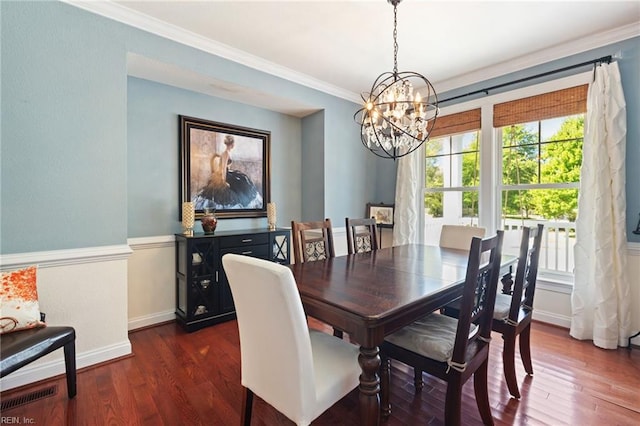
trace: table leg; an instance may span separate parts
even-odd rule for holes
[[[386,357],[382,357],[381,361],[382,363],[380,371],[381,389],[381,414],[383,418],[387,418],[391,415],[390,392],[390,376],[391,360]]]
[[[361,346],[358,360],[362,370],[359,387],[360,393],[359,398],[361,421],[361,425],[378,425],[380,417],[380,401],[379,397],[380,389],[380,381],[377,373],[381,363],[378,347],[366,348]]]

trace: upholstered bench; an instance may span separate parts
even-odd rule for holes
[[[63,347],[64,351],[68,397],[73,398],[76,394],[76,371],[75,348],[75,328],[67,326],[48,326],[39,328],[28,329],[0,335],[0,377],[3,377],[55,350]]]

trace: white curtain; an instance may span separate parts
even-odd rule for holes
[[[575,266],[575,281],[572,297],[572,317],[570,333],[576,339],[592,340],[595,345],[602,348],[611,349],[627,345],[631,324],[630,299],[630,286],[626,272],[626,239],[625,158],[626,132],[626,107],[617,63],[603,64],[596,68],[594,82],[589,86],[578,207],[578,216],[576,225]]]
[[[422,179],[420,175],[421,166],[420,162],[422,158],[420,154],[421,150],[419,149],[412,153],[398,159],[394,218],[393,241],[394,246],[411,243],[415,243],[419,241],[419,209],[419,199],[422,193],[421,189]]]

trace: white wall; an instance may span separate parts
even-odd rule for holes
[[[175,237],[171,236],[129,239],[128,241],[133,253],[129,260],[128,277],[128,329],[131,330],[175,319]]]

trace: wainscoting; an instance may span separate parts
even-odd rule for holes
[[[77,329],[77,359],[78,369],[131,354],[131,345],[127,336],[129,331],[173,320],[175,307],[175,269],[174,236],[170,236],[129,239],[126,245],[6,255],[0,257],[1,270],[9,270],[32,264],[38,264],[39,295],[41,310],[47,313],[47,322],[52,325],[71,325]],[[542,281],[536,295],[534,319],[568,328],[570,323],[571,299],[567,288]],[[6,390],[64,373],[63,351],[57,351],[0,380],[0,389]],[[628,243],[628,269],[632,290],[632,333],[640,331],[640,243]],[[346,254],[346,229],[333,228],[337,255]],[[383,229],[382,247],[391,246],[391,230]],[[640,338],[635,338],[632,343],[640,346]]]
[[[38,291],[40,310],[46,313],[47,325],[70,325],[76,329],[76,353],[77,367],[82,368],[130,354],[131,350],[127,327],[127,282],[128,258],[132,252],[128,245],[111,246],[5,255],[0,258],[2,270],[16,269],[28,265],[38,264]],[[63,353],[60,349],[1,379],[0,386],[2,391],[64,373]]]

